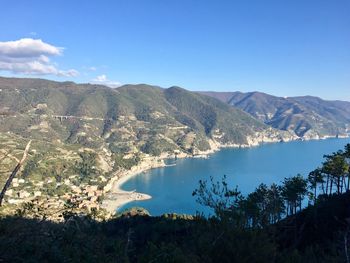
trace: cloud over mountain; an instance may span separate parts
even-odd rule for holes
[[[8,71],[17,74],[40,75],[54,75],[59,76],[74,77],[78,75],[78,71],[73,69],[65,70],[58,69],[56,65],[50,61],[50,57],[62,55],[64,49],[44,42],[40,39],[23,38],[19,40],[14,41],[0,42],[0,71]]]
[[[108,86],[112,88],[115,88],[121,86],[121,83],[119,82],[109,80],[105,74],[101,74],[103,75],[100,75],[95,78],[90,82],[94,84],[99,84]]]

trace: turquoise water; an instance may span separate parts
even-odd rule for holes
[[[350,138],[345,139],[332,139],[312,141],[297,141],[285,143],[266,144],[258,147],[239,149],[224,149],[212,155],[207,159],[191,158],[175,160],[169,160],[169,163],[176,163],[175,166],[154,169],[140,174],[130,179],[122,185],[122,189],[129,190],[134,190],[152,195],[152,199],[144,201],[136,201],[125,205],[119,211],[135,206],[140,206],[145,208],[153,215],[158,215],[169,212],[192,214],[198,211],[209,212],[195,202],[195,198],[192,195],[193,190],[198,187],[198,181],[202,179],[208,179],[212,176],[217,180],[221,179],[223,175],[227,175],[227,180],[230,186],[238,186],[239,190],[244,194],[251,192],[261,183],[271,184],[272,183],[279,183],[286,177],[294,176],[299,173],[305,176],[312,170],[322,163],[324,154],[328,154],[344,148],[345,144],[350,143]]]

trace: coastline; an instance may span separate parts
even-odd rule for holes
[[[102,202],[101,206],[105,209],[110,213],[115,214],[116,210],[129,202],[143,200],[147,200],[152,198],[150,195],[142,193],[136,192],[136,190],[128,191],[121,189],[121,185],[127,181],[134,176],[143,172],[156,168],[165,167],[166,165],[164,160],[169,158],[169,156],[163,154],[158,157],[153,157],[149,156],[143,159],[138,165],[134,166],[129,170],[122,170],[115,173],[115,174],[104,188],[105,199]]]
[[[158,157],[150,156],[146,156],[140,163],[133,167],[129,170],[123,170],[116,172],[114,176],[110,180],[104,188],[103,190],[105,197],[102,202],[101,207],[107,210],[110,214],[115,214],[117,210],[126,204],[130,202],[136,201],[147,200],[153,198],[150,195],[143,193],[136,192],[136,190],[128,191],[122,189],[121,186],[123,184],[131,178],[141,173],[148,171],[152,169],[175,165],[176,164],[168,165],[164,162],[166,161],[164,160],[178,158],[176,159],[189,158],[207,158],[210,154],[214,153],[223,147],[214,147],[211,149],[207,150],[194,155],[192,155],[181,152],[177,154],[173,154],[163,153]],[[237,147],[235,146],[226,146],[229,147]]]
[[[115,214],[117,210],[126,204],[135,201],[147,200],[153,198],[150,195],[143,193],[136,192],[136,190],[128,191],[121,189],[121,185],[134,176],[152,169],[159,168],[167,166],[165,162],[166,159],[183,158],[207,158],[212,154],[224,148],[247,148],[260,146],[264,143],[290,142],[299,140],[303,141],[316,140],[322,140],[334,138],[350,138],[349,134],[348,136],[327,136],[315,138],[293,138],[284,141],[272,139],[264,140],[256,140],[252,141],[248,144],[221,144],[212,140],[210,142],[211,149],[204,151],[200,151],[195,154],[189,154],[182,152],[172,154],[164,153],[157,157],[151,156],[146,156],[140,163],[128,170],[122,170],[115,173],[103,190],[105,197],[102,202],[101,208],[102,207],[112,214]]]

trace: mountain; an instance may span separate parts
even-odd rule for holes
[[[278,97],[259,92],[250,92],[246,93],[238,92],[201,92],[201,93],[218,99],[237,108],[241,109],[246,112],[265,123],[277,129],[293,132],[298,136],[302,138],[315,138],[331,136],[345,135],[350,132],[350,102],[342,101],[331,101],[323,100],[317,97],[308,96],[298,97]]]
[[[178,87],[172,87],[167,89],[143,84],[137,85],[126,85],[116,89],[112,89],[105,86],[88,84],[76,84],[72,82],[59,82],[37,79],[0,78],[0,132],[10,132],[23,137],[54,142],[58,141],[72,144],[76,143],[87,147],[96,148],[106,147],[113,152],[120,153],[141,151],[155,155],[165,152],[176,150],[186,152],[206,151],[212,147],[209,143],[244,145],[255,144],[260,141],[267,140],[282,140],[285,135],[276,131],[242,111],[218,100],[201,94],[194,93]],[[268,136],[264,139],[261,134]]]

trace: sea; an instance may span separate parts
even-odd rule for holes
[[[286,142],[265,144],[250,148],[224,148],[206,158],[200,158],[170,159],[166,161],[167,167],[158,168],[141,173],[133,177],[124,183],[121,188],[125,190],[133,190],[151,195],[153,199],[142,201],[136,201],[129,203],[118,209],[118,213],[132,207],[142,207],[149,211],[151,215],[160,215],[166,213],[190,214],[201,213],[210,214],[211,210],[196,203],[196,198],[192,196],[193,191],[199,186],[199,180],[210,180],[211,176],[216,181],[221,181],[224,175],[230,188],[238,187],[244,196],[253,191],[261,182],[269,185],[273,183],[280,184],[285,178],[300,174],[307,177],[308,173],[321,165],[324,160],[323,156],[334,152],[343,149],[346,144],[350,142],[350,138],[329,138],[331,139]]]

